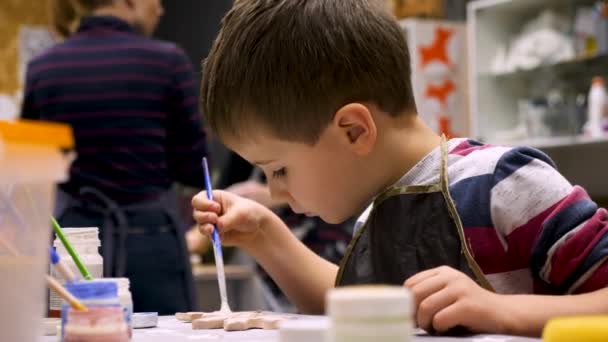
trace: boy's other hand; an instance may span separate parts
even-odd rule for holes
[[[213,231],[213,224],[218,228],[223,245],[245,247],[252,245],[257,238],[262,234],[263,221],[267,214],[273,214],[267,208],[256,202],[248,199],[243,198],[225,191],[218,190],[213,191],[214,201],[208,200],[206,191],[202,191],[193,197],[192,201],[193,211],[193,216],[201,233],[210,237]]]
[[[457,327],[464,327],[473,332],[482,333],[487,332],[496,333],[505,332],[505,324],[510,317],[502,309],[506,307],[500,302],[505,298],[481,287],[465,274],[448,266],[443,266],[421,272],[411,277],[405,281],[404,286],[411,290],[415,300],[415,318],[418,326],[427,331],[435,331],[441,333]]]

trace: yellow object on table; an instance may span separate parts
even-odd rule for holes
[[[570,342],[574,341],[597,342],[604,342],[608,341],[608,316],[577,316],[573,317],[554,318],[548,322],[544,329],[542,337],[543,341],[548,342]]]

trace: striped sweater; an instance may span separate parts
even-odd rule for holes
[[[608,212],[595,204],[581,187],[571,185],[556,169],[549,157],[535,149],[523,147],[504,147],[488,145],[465,139],[453,139],[448,142],[449,147],[448,166],[449,188],[464,227],[466,238],[475,259],[486,276],[498,293],[517,293],[562,294],[588,292],[608,286]],[[418,163],[399,181],[399,185],[430,184],[439,182],[440,151],[438,147]],[[363,224],[369,214],[369,207],[357,221],[356,228]]]
[[[201,159],[207,154],[206,140],[198,107],[198,95],[196,75],[190,62],[184,52],[174,44],[146,38],[121,19],[110,16],[84,17],[77,32],[65,41],[53,47],[29,63],[22,118],[41,119],[70,124],[74,129],[77,157],[71,168],[69,182],[60,187],[76,197],[83,186],[96,187],[121,205],[156,198],[175,182],[199,188],[203,187]]]

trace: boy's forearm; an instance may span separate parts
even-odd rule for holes
[[[243,248],[254,257],[279,286],[288,297],[298,308],[302,313],[313,314],[321,314],[324,310],[324,300],[326,291],[333,287],[338,267],[315,254],[293,235],[287,226],[275,215],[268,215],[265,219],[263,230],[254,244]]]
[[[505,333],[516,335],[535,336],[540,336],[545,325],[549,319],[560,316],[587,315],[608,314],[608,287],[594,292],[584,294],[564,296],[518,295],[507,295],[503,296],[505,308],[504,313],[511,317],[505,317],[505,321],[508,322],[505,326]]]

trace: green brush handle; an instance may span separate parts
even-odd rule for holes
[[[89,280],[93,279],[91,275],[79,256],[76,252],[71,244],[67,239],[64,233],[55,218],[51,216],[51,221],[53,229],[55,233],[59,238],[62,243],[72,258],[78,268],[84,279]]]

